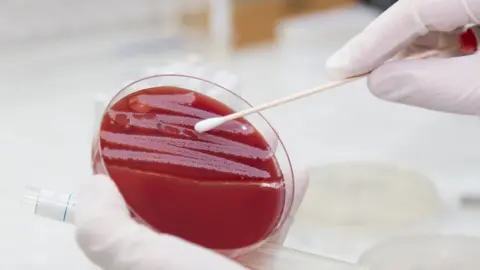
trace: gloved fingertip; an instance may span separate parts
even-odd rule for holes
[[[294,197],[289,214],[285,221],[280,230],[270,237],[269,241],[270,243],[283,244],[284,240],[285,241],[289,231],[294,222],[295,216],[299,209],[307,190],[309,182],[309,177],[308,170],[304,167],[295,167],[294,170],[295,187],[294,192]]]
[[[295,185],[295,191],[293,203],[291,209],[290,216],[293,218],[296,214],[303,201],[303,199],[305,196],[309,183],[309,176],[307,168],[303,167],[298,167],[294,169]]]
[[[326,63],[326,73],[328,78],[334,80],[338,80],[346,78],[352,76],[351,73],[352,73],[349,69],[349,67],[351,63],[349,55],[345,53],[341,50],[340,50],[335,53],[329,58],[328,59]]]
[[[295,182],[294,197],[289,216],[293,219],[296,214],[298,211],[305,196],[309,183],[309,176],[307,168],[303,167],[297,167],[294,171]]]
[[[294,184],[294,188],[293,201],[289,215],[295,215],[302,201],[307,189],[309,182],[308,170],[303,167],[299,167],[293,166],[293,175],[290,174],[285,175],[285,182],[291,182],[293,176]]]
[[[305,167],[300,167],[295,170],[295,177],[296,181],[295,190],[295,197],[294,202],[292,208],[292,212],[293,216],[297,212],[306,193],[309,183],[309,176],[308,171]]]

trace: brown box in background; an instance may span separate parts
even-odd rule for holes
[[[285,5],[283,16],[286,17],[298,16],[329,9],[334,8],[342,7],[354,4],[360,2],[357,0],[284,0]]]
[[[334,8],[345,7],[359,2],[356,0],[231,0],[234,2],[233,11],[233,34],[234,38],[233,43],[234,48],[239,48],[254,44],[266,42],[271,42],[275,41],[276,35],[276,28],[280,20],[292,17]]]
[[[263,43],[274,42],[276,38],[276,29],[278,24],[282,19],[320,11],[328,9],[350,5],[358,2],[358,0],[230,0],[229,8],[216,12],[224,12],[229,14],[225,17],[230,21],[219,23],[227,25],[230,33],[228,42],[230,49],[237,49],[256,44]],[[212,29],[210,29],[211,7],[205,6],[203,9],[185,13],[182,19],[184,24],[187,28],[199,30],[206,35],[211,34]]]
[[[183,26],[187,28],[204,34],[208,34],[209,30],[209,15],[208,6],[206,6],[202,9],[192,10],[188,10],[183,13],[181,19]]]
[[[232,26],[233,30],[232,41],[233,48],[240,48],[248,45],[275,41],[276,35],[276,28],[282,17],[283,7],[283,1],[279,0],[258,0],[244,1],[239,0],[234,1],[232,21],[233,20]]]

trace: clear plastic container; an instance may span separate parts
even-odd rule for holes
[[[480,262],[480,238],[461,235],[414,234],[406,236],[393,238],[377,245],[363,254],[360,259],[359,263],[366,266],[369,270],[415,270],[419,269],[424,270],[475,270],[479,268]]]
[[[217,182],[202,183],[194,179],[175,181],[169,180],[152,183],[151,174],[134,174],[135,176],[123,178],[125,174],[138,172],[137,168],[129,168],[126,164],[109,166],[102,157],[118,153],[117,149],[112,150],[111,137],[119,138],[116,132],[100,130],[94,140],[92,152],[94,173],[108,174],[116,183],[126,200],[134,217],[149,226],[160,231],[180,236],[202,245],[202,241],[197,239],[203,239],[210,242],[210,239],[232,237],[237,231],[240,236],[242,229],[234,224],[232,220],[238,217],[239,222],[243,222],[243,226],[253,228],[258,224],[258,235],[264,234],[257,241],[231,248],[217,248],[204,244],[208,247],[215,249],[219,252],[233,257],[243,254],[267,241],[271,235],[275,234],[284,223],[289,214],[292,205],[294,190],[294,177],[290,161],[285,148],[278,135],[265,118],[260,114],[254,114],[245,118],[264,140],[268,144],[266,156],[258,158],[273,158],[276,170],[281,174],[281,182],[250,182],[246,172],[247,183],[223,181]],[[163,129],[166,133],[173,132],[178,140],[171,142],[177,145],[181,142],[181,147],[175,148],[179,156],[187,158],[200,156],[202,159],[190,166],[179,167],[176,173],[183,174],[179,170],[194,168],[204,169],[202,160],[211,158],[204,153],[216,152],[214,144],[205,146],[203,140],[208,140],[212,137],[212,142],[219,138],[223,140],[228,137],[221,137],[220,133],[204,134],[192,134],[193,131],[176,128],[193,119],[188,117],[198,117],[197,110],[189,116],[190,111],[185,114],[180,113],[183,122],[177,126],[162,122],[154,127],[144,127],[153,123],[149,120],[140,123],[132,121],[143,121],[144,117],[155,117],[163,119],[163,115],[153,115],[143,110],[145,104],[168,111],[175,111],[182,106],[183,100],[179,103],[164,101],[164,96],[154,97],[151,102],[147,100],[151,94],[143,93],[139,96],[132,96],[143,90],[159,87],[172,87],[185,89],[208,96],[225,105],[234,111],[238,111],[250,108],[250,104],[234,93],[218,85],[208,81],[192,77],[179,75],[159,75],[145,78],[132,83],[120,91],[110,102],[105,111],[103,122],[106,126],[116,121],[120,114],[123,118],[132,116],[124,128],[131,124],[136,128],[146,129],[150,132],[157,127]],[[128,103],[135,111],[127,116],[125,112],[114,108],[115,104],[128,98]],[[143,143],[131,145],[131,138],[124,137],[128,142],[123,139],[115,139],[114,145],[127,144],[131,147],[143,147]],[[274,216],[274,224],[265,225],[266,216],[273,215],[277,206],[268,205],[279,204],[278,216]],[[143,206],[143,214],[138,214],[140,205],[146,205],[146,200],[153,205],[149,211]],[[173,147],[169,142],[162,144],[163,149],[158,149],[159,153],[163,153],[164,149],[169,149]],[[132,152],[141,153],[135,150],[129,149],[128,158],[139,160],[138,157],[131,157]],[[202,145],[193,146],[191,139],[202,141]],[[169,221],[167,225],[165,219],[158,219],[162,215],[169,215]],[[125,158],[116,156],[114,162],[123,162]],[[202,102],[198,95],[190,102]],[[248,128],[242,124],[238,132],[242,132]],[[248,162],[259,159],[245,156]],[[229,168],[237,168],[238,163],[232,163]],[[157,159],[157,152],[153,156],[149,154],[148,158]],[[223,223],[232,225],[232,230],[227,226],[219,225]],[[152,136],[140,138],[145,140],[152,140]],[[112,175],[112,167],[116,170],[117,176]],[[178,93],[173,93],[170,97],[176,98]],[[160,160],[157,166],[162,166],[164,161]],[[229,245],[225,239],[221,246]],[[109,147],[102,146],[102,139]],[[233,155],[237,155],[240,151],[232,151]],[[262,215],[255,215],[260,211],[264,211]],[[230,162],[230,156],[227,161],[223,160],[218,162]],[[209,213],[223,213],[215,216]],[[132,202],[136,203],[137,207],[132,207]],[[170,158],[164,155],[159,159]],[[265,229],[269,231],[260,231],[260,227]],[[201,147],[210,147],[207,151]],[[245,235],[253,233],[244,231]],[[163,226],[166,230],[157,229]],[[118,176],[123,179],[119,183]],[[180,216],[180,212],[188,214]],[[196,229],[193,224],[200,225]],[[152,220],[157,223],[152,226]],[[234,231],[233,227],[241,230]],[[238,170],[243,171],[241,165]],[[215,167],[217,171],[223,169]],[[203,205],[210,205],[202,209]],[[228,217],[228,213],[235,213]],[[205,236],[213,231],[209,237]],[[196,209],[194,214],[191,209]],[[248,241],[238,240],[243,243]],[[177,233],[177,230],[185,233]],[[198,233],[204,230],[204,234]],[[151,160],[145,162],[150,164]],[[171,153],[166,150],[169,156]],[[246,209],[246,205],[251,205]],[[156,215],[153,211],[158,211]]]

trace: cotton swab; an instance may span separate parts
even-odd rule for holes
[[[239,118],[261,111],[287,103],[293,101],[327,90],[352,82],[365,77],[369,74],[365,74],[352,77],[345,79],[333,81],[311,89],[298,93],[273,101],[254,107],[238,112],[225,116],[206,119],[199,122],[194,127],[197,132],[201,133],[206,132],[215,128],[229,121]],[[442,52],[446,52],[448,50],[432,50],[434,51],[429,51],[409,57],[404,59],[421,59],[433,56],[438,54]]]
[[[360,76],[343,80],[333,81],[306,91],[289,96],[255,107],[250,108],[246,110],[234,113],[226,116],[220,117],[209,118],[199,122],[195,126],[195,130],[200,133],[206,132],[219,126],[229,121],[257,112],[280,105],[326,90],[351,82],[358,79],[362,78],[364,76]]]

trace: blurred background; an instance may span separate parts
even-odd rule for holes
[[[177,63],[187,63],[201,78],[216,69],[235,75],[235,90],[254,105],[326,82],[323,65],[329,56],[394,2],[390,0],[144,0],[131,1],[123,0],[0,0],[0,155],[2,174],[0,181],[0,195],[2,216],[0,220],[0,269],[30,269],[95,269],[83,256],[74,242],[73,227],[23,213],[19,208],[23,187],[30,185],[65,192],[73,191],[90,173],[90,150],[94,119],[94,96],[100,93],[111,96],[128,83],[141,77],[157,73]],[[480,126],[477,119],[433,112],[380,101],[369,93],[363,80],[332,91],[267,111],[266,115],[279,132],[296,167],[309,167],[347,161],[387,162],[414,169],[430,178],[446,210],[428,230],[478,234],[480,219],[476,211],[465,213],[457,209],[462,193],[480,191],[478,165],[480,161]],[[364,233],[347,235],[300,224],[307,216],[298,217],[286,245],[302,250],[353,262],[379,238]],[[316,206],[308,200],[302,207],[307,213]],[[313,199],[317,194],[313,188],[308,195]]]

